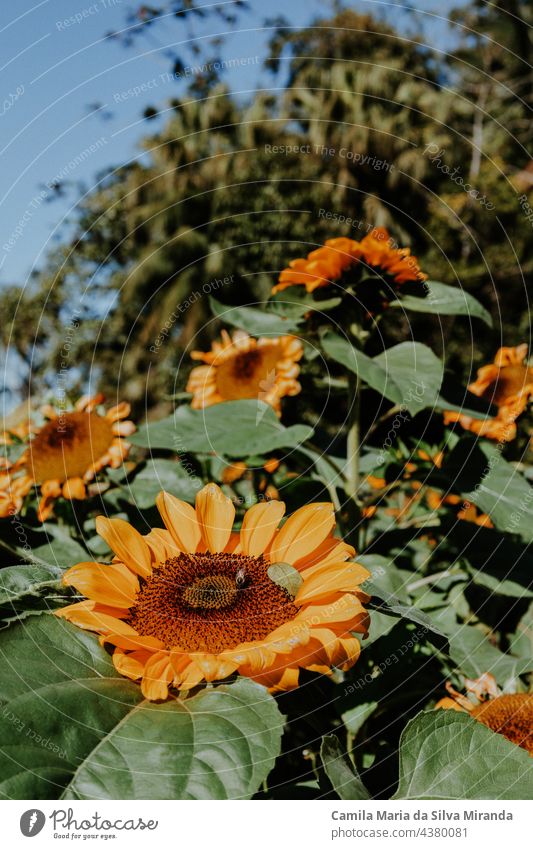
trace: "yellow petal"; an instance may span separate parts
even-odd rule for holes
[[[126,654],[122,649],[116,648],[112,658],[115,668],[120,674],[133,680],[137,680],[143,676],[146,662],[151,656],[149,652],[143,651],[133,652]]]
[[[171,682],[173,678],[173,672],[168,653],[166,652],[158,652],[150,657],[145,664],[141,685],[141,689],[144,696],[150,701],[163,700],[168,697],[168,686]]]
[[[83,629],[94,631],[100,634],[107,634],[116,632],[135,635],[135,630],[121,619],[129,614],[128,609],[113,608],[102,605],[92,601],[82,601],[54,611],[55,615],[66,620]]]
[[[191,659],[202,672],[205,681],[210,682],[216,680],[222,680],[232,674],[237,668],[238,664],[229,660],[215,655],[205,653],[195,653],[191,655]]]
[[[285,511],[285,503],[278,501],[265,501],[255,505],[246,511],[242,524],[240,535],[241,549],[244,554],[257,557],[265,552]]]
[[[143,578],[147,578],[151,573],[151,559],[150,548],[139,532],[127,522],[119,518],[109,519],[103,516],[98,516],[96,520],[96,531],[107,543],[112,550],[123,563]]]
[[[196,500],[196,512],[202,531],[202,536],[207,550],[213,552],[222,552],[230,539],[235,513],[235,509],[230,499],[226,497],[217,485],[210,483],[197,493]]]
[[[160,492],[156,499],[156,504],[165,526],[181,552],[192,553],[196,551],[201,538],[201,531],[194,508],[187,503],[166,492]]]
[[[62,490],[63,497],[69,500],[83,500],[86,496],[86,491],[84,482],[81,477],[69,478],[63,485]]]
[[[139,588],[138,578],[123,564],[114,564],[106,565],[93,562],[82,562],[69,569],[63,577],[63,581],[66,585],[75,587],[82,595],[97,602],[119,608],[128,608],[132,606]]]
[[[270,559],[274,562],[284,562],[293,564],[312,553],[327,538],[335,524],[335,517],[332,503],[314,503],[301,508],[289,517],[273,542],[270,553]]]
[[[335,593],[354,592],[362,582],[370,577],[368,570],[356,563],[342,563],[325,567],[318,571],[314,571],[311,577],[305,578],[296,595],[295,602],[297,606],[306,603],[320,603],[325,597]]]

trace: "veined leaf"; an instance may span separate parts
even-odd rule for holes
[[[268,452],[280,448],[293,448],[312,436],[312,429],[303,425],[283,426],[270,405],[262,401],[252,399],[225,402],[211,406],[204,410],[193,410],[187,406],[178,407],[174,415],[160,421],[145,425],[129,438],[131,442],[144,447],[169,449],[175,452],[214,453],[232,457],[244,457]]]
[[[205,799],[250,798],[270,771],[279,752],[283,721],[275,701],[265,688],[247,679],[205,689],[185,700],[172,699],[161,704],[144,701],[139,685],[117,675],[109,656],[94,636],[47,614],[12,626],[0,635],[3,674],[0,686],[0,793],[5,798],[28,799]]]
[[[449,710],[437,710],[421,713],[408,723],[402,734],[400,742],[400,772],[399,787],[394,799],[455,799],[459,800],[478,799],[531,799],[533,795],[533,761],[525,750],[492,731],[465,713]]]

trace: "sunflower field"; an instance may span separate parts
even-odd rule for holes
[[[228,126],[248,127],[240,106],[212,80],[150,142],[153,162],[104,179],[84,201],[76,235],[49,257],[34,293],[10,305],[10,344],[36,366],[17,411],[4,416],[0,460],[0,791],[4,799],[151,800],[512,800],[533,798],[533,566],[532,356],[529,319],[504,251],[479,223],[480,207],[447,179],[447,207],[488,241],[480,250],[495,276],[487,287],[484,269],[444,217],[408,192],[401,180],[416,182],[407,159],[397,183],[377,185],[376,162],[403,162],[402,134],[416,138],[431,180],[441,178],[422,113],[410,122],[398,111],[395,147],[359,166],[312,150],[323,142],[342,151],[340,134],[354,132],[356,111],[325,115],[334,140],[321,139],[303,93],[323,91],[310,56],[330,55],[343,68],[356,31],[393,54],[387,28],[346,10],[326,26],[296,35],[277,31],[269,62],[292,48],[292,77],[286,93],[287,126],[273,131],[275,108],[265,103],[252,140],[229,136]],[[418,47],[406,47],[420,65],[405,99],[430,113],[438,81]],[[91,312],[70,311],[75,280],[85,292],[89,273],[96,292]],[[442,94],[443,125],[460,126],[460,103]],[[515,232],[521,259],[529,243],[523,214]],[[369,166],[369,182],[350,187],[350,169]],[[245,143],[256,146],[248,172],[239,157]],[[511,215],[509,198],[492,191],[502,216]],[[218,115],[193,110],[213,96]],[[356,83],[330,77],[325,84],[336,91]],[[99,313],[104,292],[120,306]],[[216,159],[210,183],[203,160]],[[325,214],[303,215],[310,201]],[[350,137],[350,151],[363,150],[363,141]],[[238,216],[249,212],[249,233]]]

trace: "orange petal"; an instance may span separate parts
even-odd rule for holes
[[[201,537],[201,531],[194,508],[189,504],[162,490],[156,498],[156,504],[165,526],[181,552],[193,553],[197,550]]]
[[[243,519],[240,535],[241,548],[243,553],[252,556],[258,556],[264,553],[271,541],[285,511],[285,503],[277,501],[266,501],[257,504],[247,510]]]
[[[112,427],[112,431],[115,436],[124,437],[132,435],[136,430],[135,424],[132,421],[128,420],[124,421],[115,422]]]
[[[449,709],[458,711],[465,712],[464,708],[459,705],[455,700],[449,697],[444,697],[438,701],[435,705],[435,709]]]
[[[97,604],[92,601],[82,601],[54,611],[55,615],[66,620],[83,629],[94,631],[100,634],[121,633],[135,635],[135,630],[121,619],[127,616],[129,612],[127,609],[115,608]]]
[[[139,583],[137,578],[125,565],[117,563],[108,565],[92,562],[82,562],[70,568],[63,576],[63,582],[69,586],[73,586],[83,595],[92,600],[115,607],[128,608],[132,606],[139,588]]]
[[[232,674],[238,668],[238,664],[229,660],[210,654],[196,653],[191,655],[191,659],[201,671],[206,682],[210,682],[216,680],[222,680]]]
[[[127,402],[121,402],[108,410],[106,414],[107,419],[112,422],[116,422],[123,419],[126,419],[129,415],[131,411],[131,405]]]
[[[164,645],[161,641],[154,637],[144,637],[136,634],[136,632],[132,635],[115,632],[101,636],[100,641],[103,644],[110,644],[122,649],[131,650],[147,650],[151,653],[164,649]]]
[[[133,680],[137,680],[143,676],[146,663],[151,656],[149,652],[143,651],[137,651],[126,654],[123,650],[116,648],[112,658],[115,668],[120,674]]]
[[[336,564],[352,558],[355,554],[355,549],[343,541],[331,536],[329,537],[309,555],[301,560],[296,560],[293,567],[301,571],[305,579],[316,571],[328,565]]]
[[[293,515],[289,517],[272,544],[269,558],[274,562],[283,562],[292,564],[306,557],[319,547],[330,533],[335,524],[335,517],[332,503],[314,503],[298,509]]]
[[[302,608],[292,622],[296,623],[304,623],[311,627],[325,627],[335,630],[341,626],[345,630],[355,631],[364,633],[368,631],[370,619],[369,615],[357,597],[349,592],[332,599],[328,604],[316,605],[310,604]]]
[[[225,496],[220,488],[216,484],[210,483],[197,493],[196,500],[196,512],[202,531],[202,536],[207,550],[215,553],[223,551],[229,540],[233,525],[235,513],[235,508],[230,499]]]
[[[144,696],[150,701],[163,700],[168,697],[168,686],[171,682],[174,676],[168,653],[166,652],[158,652],[150,657],[146,662],[141,684],[141,689]]]
[[[63,497],[69,500],[83,500],[86,496],[86,491],[84,482],[81,477],[69,478],[63,485],[62,490]]]
[[[370,572],[362,566],[356,563],[342,563],[332,566],[327,566],[318,571],[314,571],[312,576],[304,580],[295,598],[295,604],[299,605],[311,603],[319,603],[333,593],[355,592],[360,584],[371,577]]]
[[[151,574],[151,559],[150,548],[139,532],[127,522],[119,518],[109,519],[99,515],[96,519],[96,531],[106,542],[119,559],[141,577],[146,578]]]

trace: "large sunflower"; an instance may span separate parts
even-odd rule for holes
[[[525,749],[533,757],[533,693],[519,693],[501,694],[494,678],[490,673],[485,673],[477,679],[465,679],[465,686],[469,696],[464,696],[447,683],[446,688],[450,695],[440,700],[435,707],[439,709],[450,709],[467,712],[475,719],[497,733],[501,734],[517,745]]]
[[[276,293],[294,285],[305,285],[306,291],[310,293],[335,281],[354,266],[361,264],[378,273],[390,277],[397,285],[410,281],[423,281],[428,278],[420,269],[417,258],[411,255],[409,248],[396,248],[386,228],[376,228],[360,241],[343,237],[327,240],[324,246],[309,253],[306,258],[295,259],[281,272],[278,283],[273,288],[272,292]]]
[[[369,598],[359,586],[370,575],[360,564],[344,562],[354,555],[354,549],[332,535],[336,521],[331,503],[316,503],[300,508],[278,529],[286,507],[278,501],[261,502],[246,511],[239,534],[233,531],[234,505],[215,484],[208,484],[197,495],[196,508],[162,491],[156,501],[166,529],[152,529],[145,537],[123,520],[98,517],[97,529],[116,555],[111,565],[84,561],[67,570],[63,581],[87,598],[58,611],[57,615],[101,635],[101,641],[114,646],[113,661],[118,672],[140,682],[145,697],[151,700],[166,699],[169,687],[187,691],[201,682],[223,679],[236,672],[262,683],[277,692],[297,687],[300,667],[328,675],[333,667],[350,668],[359,657],[360,645],[353,631],[366,635],[370,619],[363,605]],[[271,578],[273,564],[290,564],[303,580],[294,592]]]
[[[14,465],[13,471],[20,486],[29,490],[33,484],[39,486],[41,497],[38,509],[39,520],[44,521],[50,515],[55,501],[60,497],[82,500],[87,496],[86,484],[92,480],[97,472],[107,466],[114,468],[119,467],[127,455],[130,445],[122,438],[135,432],[135,425],[126,419],[130,412],[130,405],[124,402],[112,407],[103,416],[95,409],[104,400],[102,395],[91,397],[83,396],[72,411],[59,411],[49,405],[42,409],[47,421],[41,428],[37,429],[25,452]]]
[[[301,342],[293,336],[254,339],[243,331],[235,331],[232,337],[223,329],[220,341],[213,342],[211,352],[192,351],[191,355],[193,359],[202,361],[205,365],[194,368],[191,372],[186,390],[193,394],[191,405],[194,409],[201,409],[224,401],[255,398],[267,402],[280,416],[280,401],[283,396],[298,394],[301,388],[297,380],[299,372],[298,361],[302,358],[303,350]]]
[[[516,435],[516,419],[526,408],[533,397],[533,368],[527,364],[528,347],[526,343],[515,347],[502,347],[497,352],[493,363],[478,369],[477,380],[468,386],[470,392],[497,406],[498,412],[494,418],[476,419],[458,412],[447,411],[444,415],[445,424],[458,422],[466,429],[479,435],[502,442],[511,441]]]

